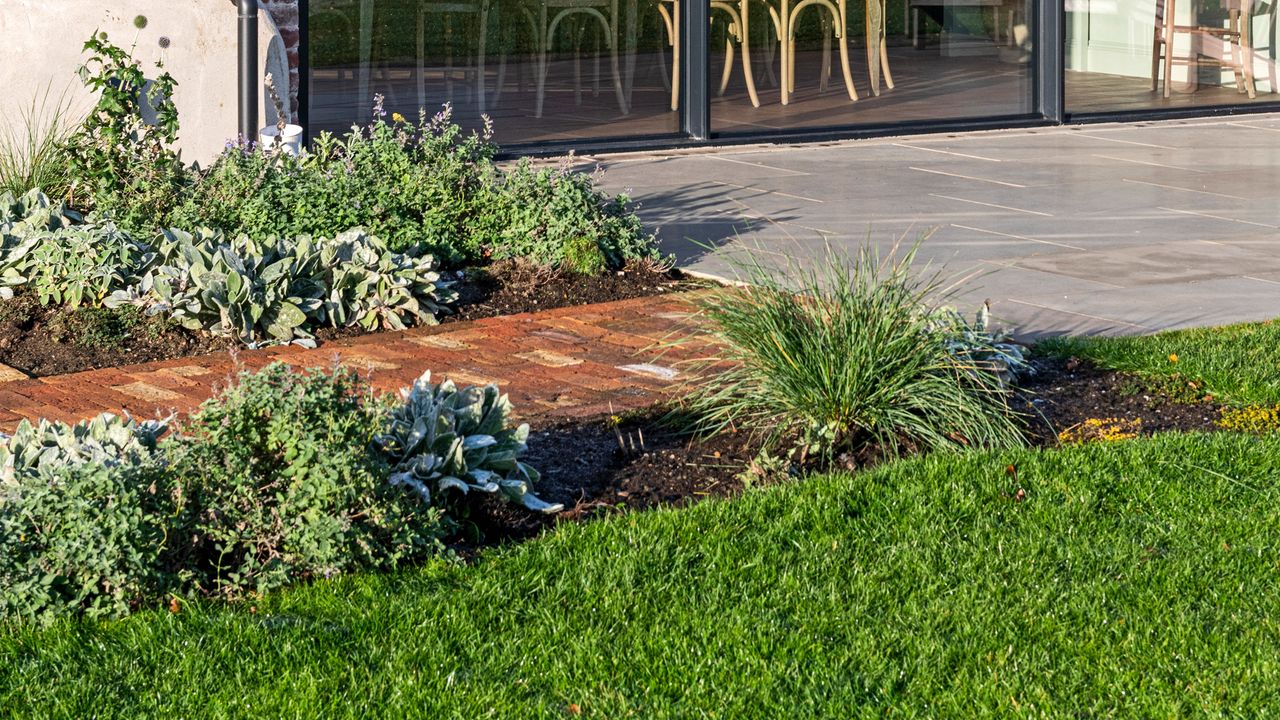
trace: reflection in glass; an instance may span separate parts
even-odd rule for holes
[[[1066,105],[1068,112],[1129,111],[1159,108],[1234,104],[1256,100],[1276,101],[1276,4],[1248,0],[1067,0]]]
[[[680,128],[672,103],[673,61],[671,3],[654,0],[311,0],[309,9],[310,83],[310,131],[342,130],[367,120],[375,93],[386,95],[386,111],[415,117],[420,107],[432,114],[449,102],[455,120],[465,127],[479,128],[484,114],[492,118],[499,143],[561,141],[587,137],[628,137],[672,133]]]
[[[711,3],[712,76],[725,79],[712,103],[713,128],[723,132],[763,131],[818,127],[883,124],[910,121],[1021,115],[1031,112],[1031,39],[1028,32],[1029,0],[737,0],[731,4],[737,13],[715,11],[728,3],[717,0]],[[736,45],[742,67],[730,68]]]

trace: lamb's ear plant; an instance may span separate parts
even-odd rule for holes
[[[832,250],[811,269],[790,261],[782,270],[766,267],[756,253],[739,260],[740,284],[699,297],[692,341],[706,341],[707,355],[694,364],[682,409],[697,431],[709,434],[737,428],[761,434],[770,453],[785,445],[802,460],[816,459],[825,464],[853,464],[864,452],[891,457],[909,451],[1015,446],[1024,443],[1018,421],[1008,405],[1008,391],[990,364],[979,360],[996,349],[981,347],[985,336],[975,332],[964,338],[966,352],[955,352],[955,327],[936,321],[935,306],[948,295],[940,274],[917,276],[911,268],[919,243],[902,253],[896,248],[883,260],[876,250],[865,246],[854,257]]]
[[[376,444],[392,467],[390,482],[415,492],[425,503],[443,505],[473,493],[496,495],[537,512],[554,513],[563,509],[563,505],[547,503],[533,494],[532,489],[540,476],[536,470],[519,460],[525,449],[529,431],[528,424],[514,425],[510,417],[512,406],[508,398],[495,385],[458,387],[450,380],[434,384],[429,371],[401,392],[403,401],[391,414],[383,433],[376,438]]]

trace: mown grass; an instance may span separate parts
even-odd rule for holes
[[[440,565],[391,576],[368,575],[282,592],[250,608],[210,605],[141,614],[122,622],[0,629],[0,714],[9,717],[574,717],[747,717],[1016,716],[1087,717],[1260,716],[1280,704],[1280,554],[1275,528],[1280,520],[1280,438],[1221,434],[1178,435],[1058,450],[933,456],[896,463],[864,475],[819,477],[685,509],[620,516],[603,522],[565,526],[541,539],[486,556],[469,568]]]
[[[1280,346],[1280,325],[1270,321],[1174,331],[1147,336],[1114,338],[1055,338],[1042,341],[1036,345],[1036,352],[1050,356],[1087,358],[1101,366],[1158,378],[1178,374],[1183,378],[1202,382],[1209,393],[1234,403],[1274,404],[1280,402],[1280,354],[1275,349]]]

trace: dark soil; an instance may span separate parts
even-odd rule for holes
[[[544,473],[536,493],[546,501],[563,503],[566,511],[552,516],[536,515],[498,500],[485,500],[473,510],[453,548],[464,557],[471,557],[482,547],[522,541],[562,522],[578,522],[619,511],[683,505],[709,498],[735,495],[744,489],[744,473],[756,457],[760,445],[747,435],[728,435],[697,442],[662,425],[658,414],[633,417],[619,423],[606,418],[561,423],[532,433],[524,460]],[[1099,368],[1078,360],[1037,359],[1035,374],[1023,379],[1017,405],[1026,412],[1031,443],[1039,448],[1059,445],[1058,433],[1091,418],[1140,419],[1142,435],[1168,431],[1216,431],[1219,405],[1204,397],[1192,380],[1156,385],[1135,376]],[[860,467],[869,467],[883,459],[869,451],[850,461]],[[754,474],[751,482],[764,483],[778,475]]]
[[[0,362],[37,377],[208,353],[236,347],[232,341],[186,330],[180,326],[159,318],[147,318],[134,310],[117,311],[89,308],[70,310],[58,307],[42,307],[33,295],[19,294],[11,300],[0,300]]]
[[[465,321],[497,316],[651,296],[708,286],[707,282],[691,278],[676,269],[667,270],[657,267],[639,266],[620,272],[597,275],[576,275],[510,262],[497,264],[491,268],[471,271],[453,288],[460,293],[456,313],[441,318],[442,322]]]
[[[543,472],[535,493],[546,502],[562,503],[566,510],[556,515],[538,515],[499,500],[487,500],[477,506],[463,528],[455,549],[466,556],[479,547],[526,539],[557,523],[581,521],[617,511],[646,509],[661,506],[680,506],[712,497],[732,496],[744,490],[743,474],[757,454],[758,445],[745,435],[724,435],[697,442],[662,425],[660,413],[617,421],[607,418],[567,422],[531,432],[524,461]]]
[[[1067,360],[1047,359],[1035,361],[1036,373],[1019,381],[1025,393],[1020,403],[1029,414],[1029,430],[1036,445],[1056,445],[1059,433],[1092,418],[1140,419],[1142,435],[1168,431],[1216,431],[1220,405],[1202,391],[1194,381],[1175,378],[1159,383],[1128,374],[1097,367],[1087,362],[1072,358]]]
[[[41,306],[32,295],[20,293],[15,299],[0,302],[0,362],[36,377],[204,354],[242,346],[236,341],[194,332],[158,318],[146,318],[131,309],[120,311],[84,308],[75,310]],[[506,262],[486,269],[466,271],[453,288],[460,293],[455,313],[440,317],[444,323],[585,304],[635,298],[705,286],[675,270],[638,266],[621,273],[587,276],[534,269]],[[316,333],[318,342],[364,334],[363,329],[353,328],[337,330],[325,329]]]

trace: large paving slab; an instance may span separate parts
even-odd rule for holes
[[[1025,337],[1061,333],[1132,333],[1278,317],[1280,308],[1280,114],[933,135],[791,145],[763,145],[583,158],[603,166],[608,189],[630,192],[646,222],[686,269],[732,277],[735,254],[758,251],[772,264],[819,261],[831,247],[850,252],[868,241],[882,250],[926,235],[918,259],[961,275],[977,271],[981,276],[957,301],[991,300],[997,315]]]

